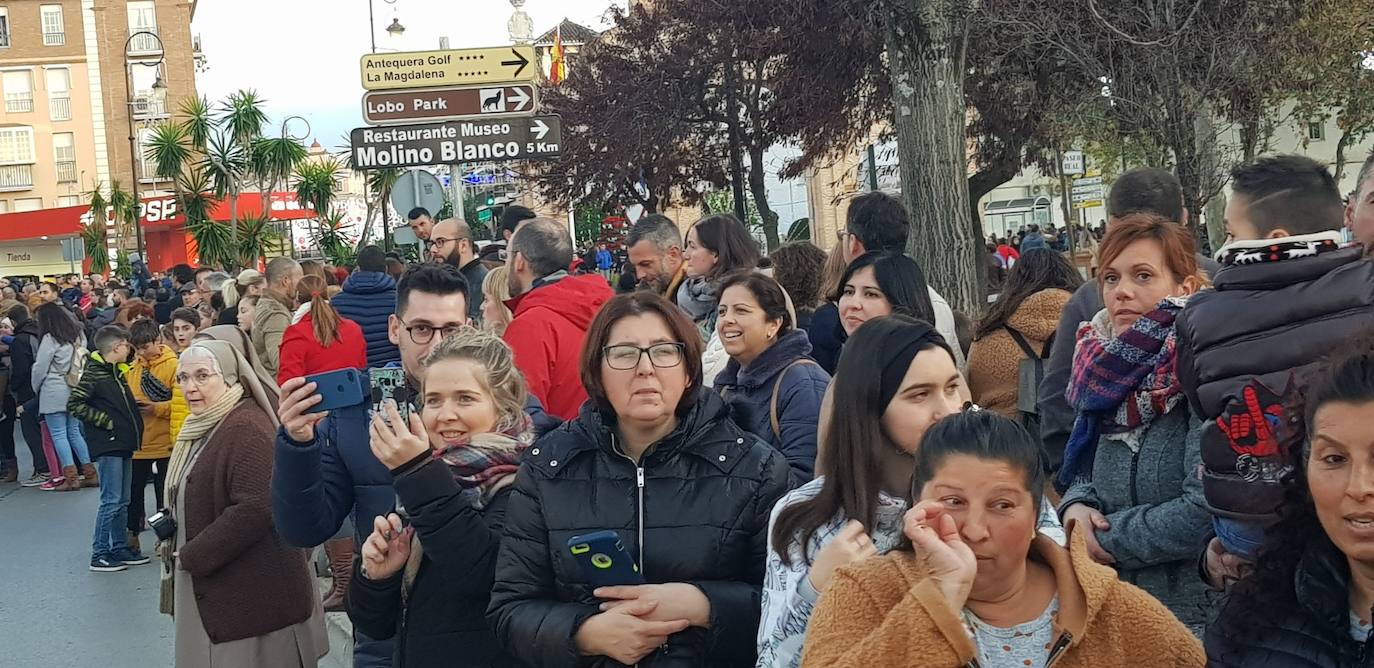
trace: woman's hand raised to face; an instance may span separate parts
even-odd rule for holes
[[[408,421],[401,417],[394,402],[388,399],[384,408],[385,420],[382,413],[373,416],[370,429],[370,447],[375,456],[390,470],[394,470],[430,450],[428,439],[420,418],[414,412],[410,413]]]
[[[955,520],[939,501],[921,501],[904,515],[904,533],[913,543],[918,554],[930,568],[930,575],[954,611],[962,610],[967,600],[977,573],[977,560],[972,550],[964,543]]]

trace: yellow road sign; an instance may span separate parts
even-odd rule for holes
[[[533,47],[526,45],[487,48],[371,54],[361,57],[361,77],[364,90],[385,90],[441,86],[533,81],[536,75],[535,57]]]

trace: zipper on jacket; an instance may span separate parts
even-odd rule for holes
[[[1065,632],[1059,638],[1048,655],[1045,666],[1048,668],[1053,665],[1070,644],[1073,636],[1070,632]]]
[[[1138,494],[1138,469],[1140,454],[1140,450],[1138,447],[1133,453],[1131,464],[1130,479],[1130,491],[1131,505],[1135,506],[1139,505]]]
[[[612,436],[614,450],[623,457],[632,463],[636,471],[637,503],[637,541],[639,552],[639,570],[643,578],[646,572],[644,544],[644,505],[645,471],[641,462],[633,459],[620,448],[618,440]]]

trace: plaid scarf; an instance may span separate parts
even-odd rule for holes
[[[1063,464],[1056,481],[1065,489],[1076,481],[1089,479],[1099,438],[1102,433],[1119,434],[1129,447],[1135,450],[1144,431],[1156,418],[1171,411],[1183,396],[1176,375],[1176,338],[1175,321],[1187,298],[1170,297],[1161,302],[1156,309],[1144,315],[1129,329],[1117,336],[1112,336],[1109,315],[1105,309],[1079,328],[1071,378],[1065,396],[1078,415],[1066,446]]]
[[[478,490],[479,494],[475,504],[479,509],[484,508],[497,491],[512,483],[524,453],[533,441],[532,423],[529,417],[521,413],[493,433],[479,434],[433,452],[432,458],[443,461],[449,468],[461,488]]]

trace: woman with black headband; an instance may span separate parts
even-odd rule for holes
[[[832,418],[822,432],[816,479],[784,496],[774,508],[770,524],[759,640],[760,666],[799,666],[806,625],[813,608],[836,568],[892,550],[902,539],[902,516],[909,507],[916,452],[927,429],[941,418],[961,411],[964,404],[963,381],[948,343],[929,323],[902,315],[875,318],[857,330],[847,343],[831,385],[834,401]],[[1063,541],[1052,511],[1041,517],[1053,538]]]

